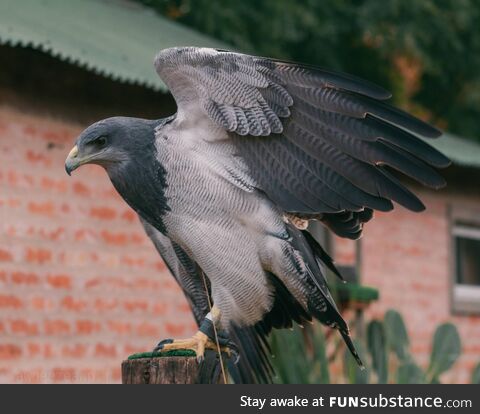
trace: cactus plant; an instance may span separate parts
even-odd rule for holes
[[[384,360],[383,353],[386,347],[392,351],[398,359],[399,363],[396,374],[396,382],[413,384],[420,383],[440,383],[439,377],[453,365],[460,355],[461,349],[461,341],[456,327],[449,322],[438,326],[433,337],[432,350],[429,367],[425,373],[416,363],[409,351],[409,338],[402,316],[396,311],[390,310],[385,313],[383,325],[380,321],[371,321],[368,332],[369,348],[373,367],[379,378],[379,382],[383,379],[379,375],[386,375],[380,371]],[[384,334],[387,338],[385,346]]]
[[[474,369],[472,373],[471,383],[474,384],[480,384],[480,363],[478,363]]]
[[[344,353],[344,373],[349,383],[362,384],[368,384],[370,377],[370,369],[366,364],[364,369],[361,369],[349,350],[347,348]],[[362,342],[354,339],[353,342],[356,349],[362,361],[365,361],[367,355]]]
[[[414,362],[405,362],[400,365],[397,369],[396,374],[396,383],[401,384],[423,384],[427,382],[426,377],[422,369]]]
[[[351,383],[368,383],[372,381],[379,383],[395,382],[409,384],[432,383],[439,383],[441,374],[450,369],[461,353],[461,342],[457,330],[454,325],[447,323],[438,326],[433,336],[431,357],[429,367],[425,372],[414,360],[409,351],[409,339],[403,319],[397,311],[390,310],[385,313],[383,320],[372,320],[367,327],[366,347],[361,340],[353,340],[356,347],[366,367],[365,371],[360,369],[348,351],[344,352],[342,357],[344,380]],[[330,382],[326,352],[326,341],[321,326],[315,326],[312,331],[295,328],[295,335],[287,331],[278,331],[273,335],[272,346],[272,352],[276,355],[273,364],[278,374],[277,381],[281,383],[326,383]],[[480,383],[480,363],[472,374],[472,383]],[[307,335],[310,346],[306,347],[304,339]],[[307,348],[312,348],[310,353]]]
[[[322,384],[330,383],[330,376],[327,356],[326,351],[326,346],[325,337],[324,333],[322,329],[315,329],[313,336],[313,372],[314,376],[312,379],[312,383],[324,383]]]
[[[394,352],[400,361],[407,361],[409,358],[408,350],[409,344],[409,340],[406,328],[401,315],[396,310],[388,310],[384,316],[384,323],[387,343],[390,350]]]
[[[377,320],[372,320],[367,327],[367,344],[372,360],[372,367],[376,374],[378,383],[388,383],[388,359],[384,324]]]
[[[297,326],[293,328],[293,332],[286,330],[275,331],[273,335],[270,343],[273,356],[272,360],[272,364],[277,374],[274,382],[281,383],[297,384],[302,383],[330,383],[330,378],[326,349],[325,338],[322,330],[309,327],[303,329]],[[305,344],[310,342],[310,347]]]
[[[429,366],[427,370],[427,375],[432,383],[437,383],[440,375],[451,367],[459,357],[461,350],[461,341],[456,327],[450,323],[446,323],[441,325],[436,329],[433,340],[432,351]]]
[[[296,326],[293,331],[283,330],[275,331],[270,343],[273,356],[272,363],[277,374],[276,382],[294,384],[309,383],[310,366],[305,361],[306,356],[304,340],[299,328]],[[294,357],[297,355],[302,355],[302,358]]]

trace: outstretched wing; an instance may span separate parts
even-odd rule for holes
[[[365,209],[392,210],[394,201],[413,211],[425,209],[423,203],[397,179],[395,170],[428,187],[437,189],[445,185],[444,179],[434,169],[449,166],[449,160],[419,137],[435,138],[441,134],[438,130],[410,115],[385,103],[390,94],[378,86],[351,76],[286,62],[207,48],[183,47],[162,50],[155,58],[155,68],[177,101],[179,122],[189,119],[192,128],[209,123],[212,131],[223,130],[224,134],[215,134],[223,139],[227,138],[234,142],[237,154],[243,158],[248,167],[250,179],[286,212],[302,213],[303,217],[347,211],[360,212]]]

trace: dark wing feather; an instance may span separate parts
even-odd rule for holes
[[[348,212],[350,211],[332,214],[325,214],[317,218],[321,221],[334,232],[341,237],[352,239],[354,240],[359,238],[363,229],[363,225],[373,218],[373,210],[366,207],[363,211],[357,212]]]
[[[328,257],[326,262],[322,259],[322,255],[325,259],[325,254],[318,249],[318,243],[312,238],[308,232],[302,232],[291,225],[289,227],[289,233],[291,237],[291,243],[297,251],[300,251],[305,262],[306,272],[309,278],[305,281],[305,287],[310,292],[307,296],[307,304],[308,312],[319,321],[328,326],[339,330],[347,346],[361,368],[363,364],[350,338],[348,326],[340,314],[338,309],[331,295],[324,275],[320,267],[321,263],[334,268],[333,264]]]
[[[385,102],[391,95],[380,87],[352,76],[288,62],[205,48],[174,48],[161,51],[155,61],[157,72],[171,90],[177,102],[180,118],[197,116],[199,121],[212,121],[212,136],[218,126],[225,130],[249,168],[250,176],[267,195],[286,212],[309,214],[313,216],[324,213],[333,215],[348,211],[360,212],[366,209],[387,211],[392,209],[394,201],[413,211],[424,210],[424,205],[392,172],[404,174],[421,184],[436,189],[444,186],[445,182],[435,169],[449,166],[449,160],[417,135],[432,138],[441,135],[437,129]],[[354,231],[341,226],[343,233],[353,235]],[[219,133],[217,139],[226,139],[225,134]]]
[[[199,276],[200,270],[195,262],[177,245],[151,225],[140,217],[140,220],[144,228],[146,233],[153,243],[164,262],[184,293],[191,308],[197,325],[201,324],[205,316],[209,311],[208,299],[206,295],[202,280]]]

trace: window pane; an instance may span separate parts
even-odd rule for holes
[[[457,283],[471,285],[480,285],[480,240],[471,238],[461,237],[456,237],[456,257],[457,279]]]

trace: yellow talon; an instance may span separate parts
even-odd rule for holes
[[[209,339],[207,335],[200,331],[197,331],[191,338],[175,340],[167,340],[160,342],[157,346],[154,351],[160,351],[183,350],[192,350],[196,353],[196,357],[198,362],[203,362],[205,349],[210,349],[218,352],[218,350],[216,343]],[[231,354],[231,350],[227,347],[221,346],[220,351],[226,353],[229,357]]]

